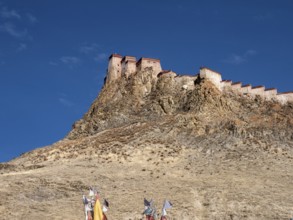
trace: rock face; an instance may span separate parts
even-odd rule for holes
[[[171,199],[174,206],[168,214],[177,220],[192,219],[289,219],[293,214],[293,198],[291,194],[293,190],[293,105],[290,101],[284,105],[274,100],[265,100],[258,96],[249,99],[238,93],[223,93],[210,81],[199,76],[183,77],[167,71],[156,78],[151,66],[129,75],[123,76],[118,80],[108,81],[83,118],[75,123],[72,130],[67,137],[51,146],[41,148],[25,154],[6,164],[0,164],[1,173],[0,178],[1,189],[0,208],[1,214],[0,219],[46,219],[83,219],[83,206],[81,200],[82,193],[91,185],[98,186],[103,197],[107,197],[110,202],[109,219],[142,219],[143,198],[153,198],[159,211],[165,198]]]

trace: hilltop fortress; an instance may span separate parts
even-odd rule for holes
[[[201,67],[198,74],[193,76],[189,75],[178,75],[174,72],[170,70],[162,70],[160,60],[151,58],[142,58],[137,61],[135,57],[131,56],[122,56],[118,54],[112,54],[109,58],[109,62],[108,66],[107,75],[105,79],[105,83],[108,84],[114,81],[118,80],[122,77],[128,78],[140,71],[151,70],[151,77],[156,80],[162,77],[169,77],[174,78],[175,81],[181,85],[182,89],[188,90],[192,90],[194,86],[197,79],[207,80],[213,83],[217,87],[220,92],[227,93],[231,92],[250,98],[254,98],[258,96],[266,100],[274,100],[280,102],[281,104],[285,104],[288,102],[293,102],[293,92],[278,93],[276,88],[271,88],[267,89],[263,86],[257,86],[253,87],[249,84],[243,86],[241,82],[233,82],[230,80],[222,80],[221,74],[210,69],[205,67]]]

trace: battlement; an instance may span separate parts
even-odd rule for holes
[[[137,72],[147,70],[146,73],[147,74],[151,73],[151,77],[155,80],[162,77],[169,77],[174,79],[178,86],[185,90],[193,90],[195,87],[195,82],[198,78],[212,82],[222,93],[234,93],[240,95],[246,96],[248,98],[254,98],[258,96],[266,100],[274,100],[278,101],[283,104],[289,102],[293,102],[293,91],[289,92],[279,93],[278,94],[277,89],[273,88],[266,89],[265,86],[258,86],[252,87],[252,84],[242,85],[242,82],[233,82],[230,80],[222,80],[222,77],[220,73],[210,69],[206,67],[200,67],[200,72],[196,75],[178,75],[171,70],[162,70],[160,60],[152,58],[147,58],[143,57],[136,61],[136,57],[130,56],[122,56],[118,54],[112,54],[109,58],[108,71],[106,79],[106,83],[118,80],[122,77],[129,78]]]
[[[214,71],[206,67],[201,67],[200,70],[200,75],[199,73],[200,78],[209,80],[210,81],[213,83],[214,83],[214,85],[220,89],[221,89],[222,86],[221,85],[222,78],[220,73]]]

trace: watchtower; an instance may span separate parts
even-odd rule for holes
[[[121,64],[122,56],[118,54],[112,54],[109,58],[108,68],[107,79],[106,81],[109,82],[114,81],[120,78],[121,78],[121,69],[122,71]]]
[[[139,71],[145,70],[144,69],[149,67],[152,68],[153,72],[152,76],[153,78],[157,78],[157,76],[162,70],[160,62],[160,60],[151,58],[141,58],[136,64],[138,72]]]
[[[200,70],[200,78],[202,78],[206,79],[210,81],[211,81],[220,91],[222,86],[221,83],[222,79],[221,74],[210,69],[205,67],[201,67]]]
[[[136,58],[132,56],[127,56],[123,57],[123,58],[121,62],[122,70],[122,74],[120,75],[124,76],[124,74],[127,78],[131,75],[136,72]]]

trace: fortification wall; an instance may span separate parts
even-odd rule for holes
[[[222,88],[221,82],[222,80],[221,74],[214,71],[210,69],[205,67],[201,67],[200,70],[200,78],[203,78],[208,80],[212,82],[217,88],[221,90]]]
[[[136,66],[136,61],[131,60],[127,60],[129,61],[126,61],[125,66],[125,70],[124,74],[127,78],[132,75],[137,71]]]
[[[231,91],[231,87],[232,81],[230,80],[223,80],[223,82],[222,80],[220,84],[221,86],[221,90],[223,91],[227,91],[225,92],[230,91]]]
[[[293,102],[293,92],[284,92],[286,93],[281,93],[277,94],[277,99],[280,103],[284,104],[288,102]]]
[[[265,87],[263,86],[255,86],[257,87],[252,87],[250,94],[251,92],[251,94],[256,96],[257,95],[262,96],[260,97],[264,97],[264,95]]]
[[[231,86],[231,90],[236,93],[242,93],[241,87],[242,89],[242,83],[240,82],[234,82],[236,83],[232,83]]]
[[[242,86],[241,82],[234,83],[230,80],[222,80],[221,74],[206,67],[201,67],[199,74],[195,76],[185,75],[181,75],[177,76],[177,74],[170,70],[162,70],[160,60],[156,59],[148,58],[142,58],[136,62],[136,58],[132,56],[126,56],[122,58],[122,56],[118,54],[113,54],[109,57],[109,61],[107,75],[105,83],[106,83],[120,79],[122,76],[128,77],[132,75],[136,72],[145,70],[147,68],[151,68],[152,72],[152,78],[157,79],[161,77],[169,77],[174,79],[178,87],[187,90],[193,90],[195,87],[195,82],[198,77],[205,79],[211,82],[221,91],[225,93],[230,92],[244,95],[248,97],[254,97],[257,95],[261,96],[264,100],[274,100],[278,101],[283,104],[289,102],[293,102],[293,92],[277,93],[277,89],[273,88],[271,89],[267,89],[263,86],[259,86],[253,87],[249,84],[249,85]]]
[[[264,92],[264,96],[266,100],[271,100],[276,99],[277,93],[277,89],[273,88],[269,88],[271,89],[266,89]]]
[[[152,77],[157,79],[157,75],[162,71],[160,60],[156,59],[148,58],[142,58],[137,62],[136,63],[136,58],[132,56],[126,56],[122,57],[121,55],[117,54],[112,54],[109,58],[108,69],[107,73],[106,82],[114,81],[122,77],[123,76],[127,77],[127,78],[133,74],[137,71],[141,71],[147,68],[151,68],[153,70]]]
[[[243,95],[247,95],[251,93],[252,86],[249,84],[247,85],[245,85],[240,88],[240,90]]]
[[[157,78],[157,76],[162,70],[160,62],[161,61],[157,59],[147,58],[141,58],[137,63],[137,69],[138,71],[142,71],[147,68],[152,68],[153,72],[152,76],[153,78]]]

